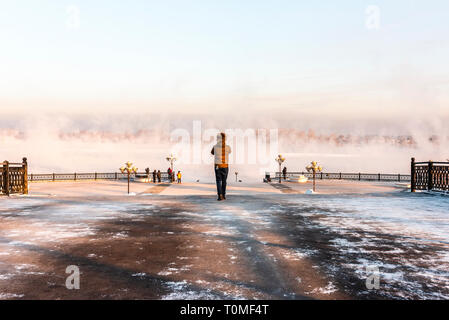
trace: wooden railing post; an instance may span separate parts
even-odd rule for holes
[[[429,161],[428,166],[428,189],[429,191],[433,189],[433,161]]]
[[[378,177],[378,181],[381,181],[381,174],[379,172]]]
[[[54,174],[53,172],[52,177],[53,183],[55,180],[55,172]]]
[[[28,169],[27,158],[25,157],[24,156],[22,165],[23,169],[23,192],[24,194],[28,194]]]
[[[411,192],[416,192],[416,172],[415,161],[415,157],[411,158]]]
[[[358,180],[361,181],[361,173],[359,173],[358,176]]]
[[[342,173],[340,171],[339,176],[339,180],[343,179],[342,178]]]
[[[6,195],[9,196],[10,194],[10,184],[9,167],[9,163],[8,161],[4,161],[3,169],[4,181],[4,190]]]
[[[95,180],[97,180],[97,172],[95,172],[95,176],[94,174],[95,177]]]
[[[401,180],[401,176],[402,175],[398,174],[398,182],[402,181]]]
[[[77,175],[75,171],[74,176],[74,181],[78,180],[77,179]]]

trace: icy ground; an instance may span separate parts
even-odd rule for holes
[[[326,230],[333,237],[329,241],[335,250],[332,257],[333,263],[320,263],[331,274],[334,268],[338,268],[338,273],[344,273],[348,277],[367,278],[367,267],[379,267],[382,296],[394,298],[435,299],[449,299],[449,197],[445,196],[403,193],[339,196],[324,196],[315,199],[314,203],[305,203],[301,200],[290,201],[286,207],[294,207],[298,211],[292,215],[311,218],[313,227]],[[358,292],[362,296],[370,292]]]
[[[38,185],[29,197],[0,198],[0,299],[231,299],[449,299],[449,197],[411,193],[375,185],[375,192],[361,193],[347,189],[343,194],[285,194],[267,184],[231,186],[227,202],[217,202],[213,193],[213,185],[195,184],[156,189],[133,187],[137,194],[131,197],[111,192],[110,185],[97,183],[89,197],[73,190],[87,190],[80,183],[74,187],[68,184]],[[66,269],[70,264],[79,266],[81,273],[81,290],[69,290],[65,287]],[[379,278],[379,288],[368,289],[366,282],[373,275]],[[362,185],[355,183],[351,188],[357,190]],[[65,191],[56,192],[58,186]],[[54,190],[47,194],[41,190]]]

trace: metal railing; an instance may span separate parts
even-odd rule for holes
[[[12,163],[8,161],[1,162],[0,173],[0,195],[21,194],[28,194],[28,180],[27,173],[28,169],[27,158],[23,158],[22,163]]]
[[[425,162],[415,162],[415,158],[412,158],[411,161],[411,191],[414,192],[417,190],[440,191],[449,191],[449,162],[435,162],[431,161]]]
[[[100,173],[95,172],[93,173],[60,173],[38,174],[28,174],[28,181],[31,182],[68,181],[93,180],[119,180],[124,179],[126,180],[128,176],[127,173],[116,172],[110,173]],[[153,173],[148,174],[143,172],[129,175],[131,179],[149,179],[149,181],[153,181]],[[161,181],[171,181],[167,172],[161,172]]]
[[[319,173],[316,173],[316,179],[325,180],[342,180],[365,181],[373,181],[396,182],[410,182],[412,176],[405,174],[388,174],[376,173],[378,174],[370,173],[332,173],[323,172]],[[300,176],[304,176],[308,178],[312,178],[312,173],[306,172],[287,172],[286,177],[290,180],[299,180]],[[275,179],[279,179],[279,175],[284,178],[283,172],[275,172]]]

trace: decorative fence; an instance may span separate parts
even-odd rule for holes
[[[26,158],[23,158],[23,163],[11,163],[7,161],[2,162],[0,173],[0,195],[21,194],[28,194],[28,180],[27,173],[28,167]]]
[[[125,173],[116,172],[114,173],[61,173],[39,174],[28,174],[28,182],[53,181],[68,181],[91,180],[116,180],[127,179],[128,175]],[[153,176],[151,172],[149,175],[146,173],[137,173],[129,175],[131,179],[150,179],[147,181],[152,181]],[[167,172],[161,172],[161,181],[170,181],[169,176]]]
[[[398,182],[410,182],[412,176],[404,174],[385,174],[377,173],[379,174],[361,173],[330,173],[322,172],[316,174],[316,179],[327,180],[327,179],[342,180],[368,181],[375,181]],[[289,172],[286,176],[290,179],[297,180],[300,176],[304,176],[308,178],[312,178],[314,174],[306,172]],[[275,172],[275,179],[279,179],[280,175],[283,179],[283,174],[279,172]]]
[[[415,162],[415,158],[411,158],[411,191],[414,192],[417,190],[440,191],[449,191],[449,162],[435,162],[431,161],[427,162]]]

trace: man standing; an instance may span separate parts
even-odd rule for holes
[[[218,197],[217,201],[221,201],[226,199],[226,182],[229,170],[228,164],[229,162],[229,155],[231,152],[230,146],[226,145],[226,137],[225,133],[221,133],[217,135],[217,143],[212,149],[211,153],[215,157],[214,161],[214,165],[216,180]]]
[[[153,183],[156,183],[157,181],[157,173],[155,169],[153,172]]]
[[[284,179],[285,180],[287,180],[287,169],[285,166],[282,171]]]

